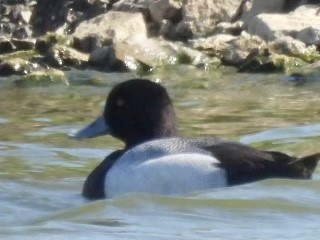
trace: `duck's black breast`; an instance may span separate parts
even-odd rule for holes
[[[125,151],[123,150],[118,150],[113,152],[109,155],[90,173],[85,182],[83,188],[82,195],[88,199],[94,200],[106,198],[107,197],[105,191],[104,184],[105,186],[105,178],[106,174],[116,161]]]

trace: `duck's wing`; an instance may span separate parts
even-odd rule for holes
[[[270,151],[261,151],[242,144],[230,142],[219,142],[209,146],[207,145],[202,147],[219,160],[220,164],[219,165],[226,170],[229,185],[234,185],[270,178],[288,178],[307,179],[311,177],[320,159],[320,153],[300,158],[290,156],[280,152]]]
[[[124,150],[118,150],[113,152],[104,159],[89,175],[85,181],[83,188],[82,195],[88,199],[93,200],[101,199],[106,198],[105,190],[104,186],[105,182],[105,178],[106,174],[108,171],[119,157],[123,154]]]

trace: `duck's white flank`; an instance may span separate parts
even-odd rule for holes
[[[157,140],[139,145],[128,151],[120,157],[108,172],[105,181],[105,188],[106,196],[109,198],[132,192],[141,192],[166,195],[179,195],[211,188],[227,186],[226,174],[225,171],[217,166],[219,162],[215,157],[201,153],[194,152],[186,146],[177,145],[176,139],[167,140]]]

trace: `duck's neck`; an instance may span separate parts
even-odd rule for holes
[[[130,148],[137,145],[142,143],[145,142],[157,139],[175,137],[179,135],[177,127],[176,117],[171,115],[169,118],[163,117],[162,117],[155,122],[154,120],[153,120],[148,123],[145,122],[143,125],[136,126],[134,131],[129,135],[131,136],[126,136],[125,140],[123,139],[125,143],[127,148]]]
[[[157,136],[150,138],[142,138],[142,137],[137,139],[133,139],[125,142],[125,149],[128,149],[143,143],[148,141],[152,141],[153,140],[166,138],[177,137],[178,135],[179,134],[175,134],[173,135],[169,135]]]

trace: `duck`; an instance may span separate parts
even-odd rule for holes
[[[273,151],[261,150],[236,142],[224,140],[218,137],[194,138],[186,138],[179,135],[177,120],[173,105],[166,88],[159,83],[146,79],[134,78],[120,83],[113,88],[108,95],[103,112],[98,118],[88,125],[74,133],[72,137],[79,140],[105,135],[109,135],[124,142],[123,149],[115,150],[93,169],[86,179],[83,186],[82,195],[89,200],[95,200],[107,198],[112,198],[132,193],[141,193],[163,195],[184,195],[216,188],[226,187],[249,183],[270,178],[310,179],[320,159],[320,153],[300,157],[290,156],[284,153]]]

